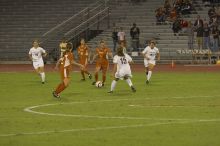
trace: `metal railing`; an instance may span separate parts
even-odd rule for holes
[[[105,18],[109,16],[109,9],[108,4],[110,0],[104,0],[106,1],[100,0],[90,5],[79,12],[80,13],[75,14],[66,20],[57,25],[46,32],[44,33],[40,39],[41,40],[40,43],[43,44],[50,40],[59,40],[64,37],[69,40],[76,36],[81,32],[84,30],[85,30],[92,26],[92,24],[97,24]]]

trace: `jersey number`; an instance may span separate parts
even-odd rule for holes
[[[127,64],[127,60],[124,58],[119,59],[121,60],[121,64]]]

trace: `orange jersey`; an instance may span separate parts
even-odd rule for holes
[[[69,52],[64,52],[63,56],[64,57],[60,58],[60,64],[61,68],[66,68],[71,67],[72,63],[74,60],[74,58],[73,53]]]
[[[62,58],[60,58],[60,69],[61,79],[68,78],[69,78],[70,73],[72,69],[72,62],[74,61],[74,57],[72,53],[70,52],[64,52],[64,54]]]
[[[80,62],[81,61],[85,61],[88,57],[88,46],[86,45],[80,45],[77,50],[78,52]]]
[[[105,48],[103,49],[97,48],[96,51],[96,53],[98,56],[97,62],[104,63],[104,62],[108,62],[107,57],[108,53],[112,53],[111,52],[109,48]]]

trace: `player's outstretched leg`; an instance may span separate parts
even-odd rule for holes
[[[131,79],[128,77],[123,78],[125,79],[125,80],[128,84],[133,92],[136,92],[136,90],[132,83]]]
[[[102,85],[103,87],[106,80],[106,77],[107,69],[103,69],[102,72]]]
[[[92,79],[92,75],[86,70],[84,70],[84,73],[88,75],[89,79]]]
[[[117,78],[113,80],[111,84],[111,88],[109,92],[107,93],[113,93],[114,90],[116,86],[117,82],[119,79],[118,80]]]
[[[95,74],[94,73],[95,79],[95,80],[92,84],[92,85],[96,85],[95,84],[98,80],[98,73],[101,68],[102,67],[96,67]]]
[[[81,81],[85,81],[85,75],[83,70],[81,70],[81,73],[82,77]]]
[[[150,64],[148,70],[147,79],[146,84],[149,84],[150,79],[152,75],[152,71],[154,67],[154,65]]]
[[[71,81],[67,78],[65,78],[62,83],[60,83],[57,87],[55,91],[53,91],[53,96],[56,98],[60,98],[60,95],[59,95],[63,90],[67,88],[70,82]]]
[[[46,83],[45,82],[45,77],[46,79],[44,69],[43,67],[39,67],[37,70],[37,73],[40,75],[42,84]]]

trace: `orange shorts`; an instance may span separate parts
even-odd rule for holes
[[[60,71],[61,79],[64,80],[66,78],[70,78],[70,76],[71,68],[69,67],[64,67],[66,68],[62,67],[61,66]]]
[[[87,59],[81,59],[80,58],[79,63],[85,66],[87,66],[88,62]]]
[[[101,62],[97,61],[99,62],[96,62],[96,68],[100,68],[100,70],[107,71],[107,70],[109,66],[109,62],[107,61]]]

